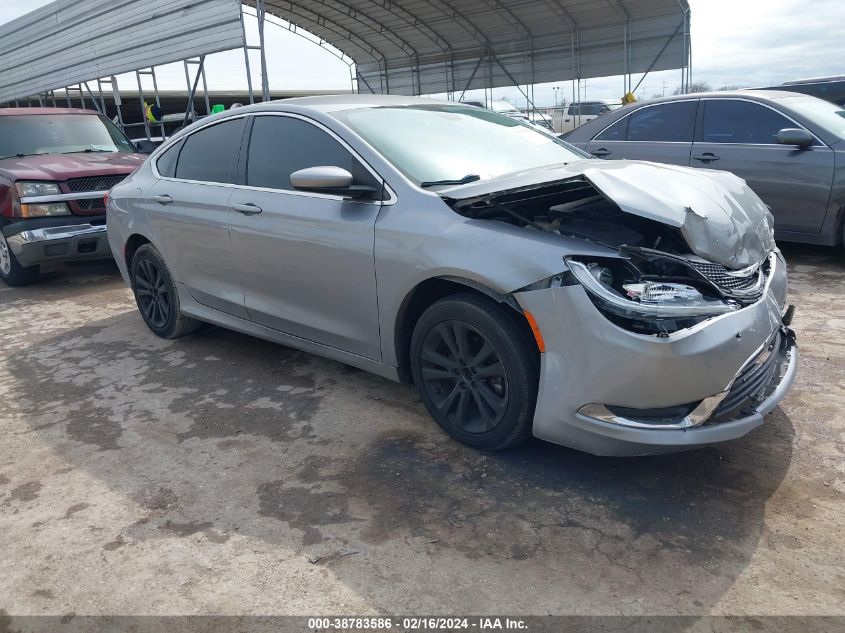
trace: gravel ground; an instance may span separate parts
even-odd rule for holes
[[[597,458],[537,441],[503,454],[481,454],[449,440],[426,415],[413,389],[316,357],[214,327],[179,341],[160,341],[146,330],[115,268],[110,263],[77,265],[26,289],[0,288],[0,607],[10,614],[306,614],[310,613],[709,614],[845,614],[845,459],[845,253],[830,248],[787,247],[801,360],[796,388],[763,427],[734,443],[673,456],[630,459]]]

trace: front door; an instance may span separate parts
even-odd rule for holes
[[[267,115],[254,116],[247,154],[246,171],[242,176],[244,186],[236,188],[229,202],[231,211],[230,232],[233,252],[243,283],[246,307],[252,320],[258,324],[337,349],[375,360],[381,359],[374,259],[374,227],[382,204],[377,200],[350,201],[341,196],[295,191],[290,182],[290,173],[308,167],[327,165],[345,168],[355,176],[357,184],[375,184],[375,178],[335,136],[309,120],[293,115]]]
[[[829,203],[834,171],[834,152],[820,141],[813,147],[802,149],[777,143],[777,135],[780,129],[802,127],[769,107],[753,102],[737,99],[704,99],[700,131],[693,147],[691,166],[729,171],[745,179],[748,184],[772,209],[776,230],[814,234],[821,231]]]

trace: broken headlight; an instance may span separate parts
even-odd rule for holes
[[[734,311],[740,308],[739,304],[717,297],[707,296],[706,289],[696,286],[693,280],[671,275],[659,277],[637,269],[630,261],[623,259],[605,258],[593,261],[582,261],[572,258],[565,258],[571,272],[585,289],[592,300],[603,313],[638,323],[626,328],[645,333],[655,333],[668,332],[690,326],[707,318]],[[614,322],[621,325],[618,318],[613,318]]]

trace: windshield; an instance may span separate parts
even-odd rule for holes
[[[802,96],[788,99],[785,103],[812,121],[821,128],[841,139],[845,139],[845,108],[819,98]]]
[[[346,124],[375,148],[409,178],[418,183],[461,180],[468,176],[477,176],[474,180],[487,179],[511,172],[581,159],[587,156],[551,135],[512,118],[485,110],[459,105],[370,108],[335,112],[334,116]]]
[[[136,152],[135,147],[130,142],[112,123],[102,116],[85,114],[48,114],[44,115],[15,115],[0,117],[0,158],[29,155],[86,152]]]

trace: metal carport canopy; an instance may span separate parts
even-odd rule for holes
[[[100,78],[243,46],[245,42],[240,5],[236,0],[86,0],[57,0],[0,27],[0,103]]]
[[[465,90],[647,72],[688,67],[689,54],[689,8],[687,0],[303,0],[296,2],[281,0],[263,0],[265,11],[318,36],[355,60],[359,91],[415,95],[460,92]],[[245,0],[245,4],[255,5],[257,0]]]

